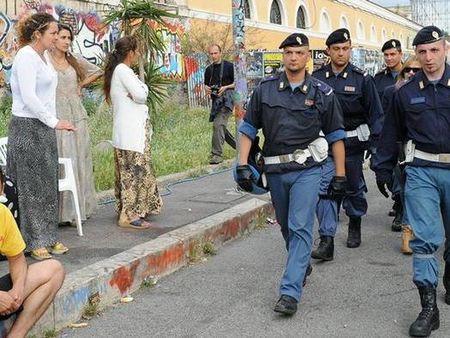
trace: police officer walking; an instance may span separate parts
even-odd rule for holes
[[[259,129],[262,129],[265,139],[262,152],[264,160],[264,174],[288,252],[287,264],[280,284],[280,297],[273,311],[288,315],[294,314],[297,310],[297,305],[302,293],[302,285],[310,259],[315,208],[317,203],[321,171],[320,165],[328,156],[328,144],[331,144],[336,167],[336,174],[329,188],[338,195],[345,191],[344,145],[342,140],[345,136],[341,110],[331,87],[314,78],[307,73],[305,67],[310,58],[309,41],[304,34],[295,33],[288,36],[281,44],[279,48],[283,50],[284,73],[262,80],[255,90],[250,100],[244,120],[239,129],[241,134],[239,164],[236,169],[236,181],[242,189],[252,192],[255,177],[248,160],[250,149]],[[325,137],[319,136],[322,130]]]
[[[430,335],[431,331],[439,328],[439,312],[436,302],[436,289],[438,284],[439,266],[434,254],[444,240],[444,229],[447,237],[450,233],[450,74],[450,66],[445,63],[446,46],[442,31],[434,26],[426,26],[419,31],[413,41],[415,52],[422,68],[412,79],[397,90],[394,100],[394,108],[397,118],[386,121],[384,134],[383,151],[391,155],[387,161],[392,169],[395,165],[397,157],[395,142],[400,139],[405,145],[406,178],[405,191],[405,209],[415,237],[410,243],[413,254],[413,280],[419,291],[422,310],[410,327],[409,334],[415,337],[425,337]],[[448,246],[444,252],[445,268],[443,280],[446,291],[445,302],[450,305],[450,251]],[[392,170],[377,171],[377,184],[381,186],[391,184]],[[385,162],[384,168],[388,167]]]
[[[397,82],[399,74],[402,68],[402,50],[400,41],[396,39],[391,39],[383,43],[382,50],[386,67],[378,72],[374,77],[375,84],[381,100],[383,99],[383,93],[386,88],[393,85]],[[394,171],[392,185],[390,188],[394,202],[392,209],[389,213],[389,215],[394,217],[391,227],[392,231],[398,232],[402,230],[403,207],[400,194],[401,190],[400,183],[400,170],[398,166]]]
[[[347,190],[342,202],[346,213],[349,219],[347,247],[355,248],[361,245],[361,217],[367,213],[367,202],[365,197],[366,187],[363,172],[364,150],[369,149],[374,152],[378,136],[381,132],[383,112],[378,94],[372,78],[365,72],[350,63],[351,47],[350,32],[343,28],[332,32],[326,40],[327,52],[330,57],[330,63],[313,72],[313,76],[326,83],[333,88],[342,108],[346,135],[345,144],[345,169],[347,180]],[[312,252],[312,258],[326,260],[333,260],[334,241],[338,220],[338,202],[330,196],[326,188],[334,173],[333,161],[328,160],[323,167],[322,181],[317,211],[319,226],[320,242],[318,248]]]

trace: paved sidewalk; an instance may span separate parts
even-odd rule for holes
[[[36,326],[33,332],[37,333],[54,328],[59,329],[79,320],[84,309],[94,298],[100,300],[100,307],[106,307],[138,289],[143,281],[151,276],[160,277],[168,274],[189,263],[192,255],[197,255],[205,242],[213,242],[218,245],[225,241],[236,238],[249,231],[258,223],[272,213],[268,195],[259,198],[237,191],[230,169],[222,166],[214,166],[206,168],[206,175],[189,179],[186,174],[175,175],[158,180],[164,204],[161,214],[151,218],[154,227],[147,230],[122,229],[117,226],[116,214],[114,210],[114,198],[110,195],[103,196],[95,213],[83,226],[84,236],[79,238],[75,227],[65,226],[59,229],[62,242],[71,249],[68,253],[58,257],[63,263],[67,273],[65,282],[52,305]],[[0,276],[8,271],[7,262],[0,262]],[[0,335],[4,330],[3,323],[0,323]],[[34,263],[33,259],[28,257],[29,263]]]

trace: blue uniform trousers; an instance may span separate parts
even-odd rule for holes
[[[337,229],[338,220],[337,201],[329,198],[328,193],[328,188],[330,183],[332,179],[335,175],[335,165],[332,157],[330,155],[325,162],[321,167],[321,178],[319,194],[319,200],[317,204],[316,212],[319,224],[319,232],[320,236],[329,236],[334,237]]]
[[[268,185],[270,192],[277,219],[281,227],[281,231],[286,242],[286,246],[288,251],[288,256],[285,270],[280,285],[280,294],[284,295],[288,295],[294,298],[298,301],[302,293],[302,284],[310,258],[312,247],[312,237],[315,209],[317,204],[319,189],[321,170],[322,169],[318,166],[301,170],[278,174],[267,174]]]
[[[450,232],[450,170],[433,167],[416,167],[408,166],[405,170],[406,174],[405,197],[405,206],[408,216],[408,220],[414,232],[414,239],[410,242],[410,246],[414,254],[413,259],[413,270],[414,274],[413,281],[419,287],[436,287],[438,283],[439,267],[437,260],[434,254],[444,240],[444,230],[448,239]],[[444,255],[444,260],[450,263],[449,244],[447,239]]]
[[[367,190],[365,180],[363,174],[363,170],[364,152],[363,151],[346,155],[345,166],[347,181],[346,195],[343,200],[343,207],[348,217],[360,217],[366,214],[368,205],[365,197],[365,193]]]

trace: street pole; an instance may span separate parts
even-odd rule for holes
[[[245,50],[244,11],[244,0],[232,0],[232,14],[233,34],[234,48],[235,46],[234,57],[234,74],[235,86],[234,97],[236,129],[236,150],[237,162],[239,162],[239,137],[238,128],[245,114],[244,105],[247,99],[246,61]]]

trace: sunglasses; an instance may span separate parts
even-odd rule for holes
[[[411,71],[415,73],[419,71],[420,70],[422,69],[420,68],[410,67],[406,67],[404,70],[405,74],[406,73],[412,72]]]

